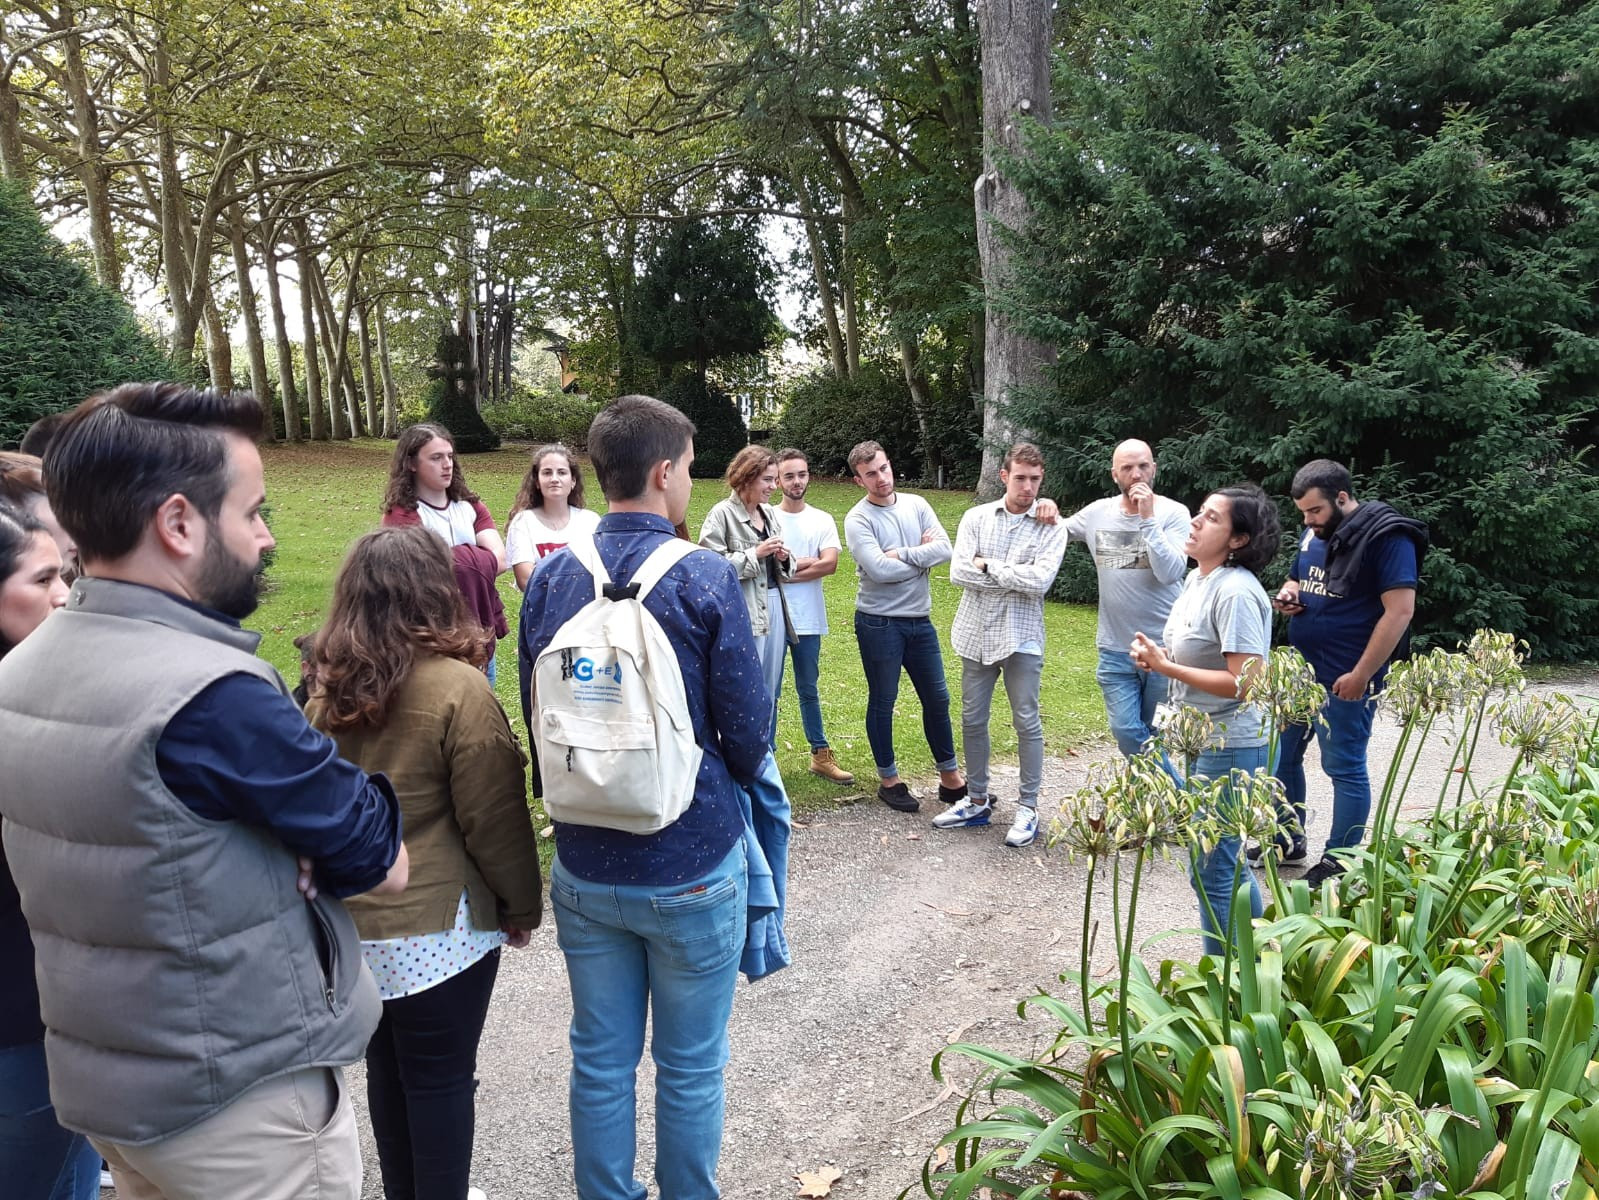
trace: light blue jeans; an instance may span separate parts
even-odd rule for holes
[[[1018,804],[1035,810],[1042,779],[1044,743],[1039,704],[1043,655],[1016,653],[989,665],[962,657],[962,741],[970,797],[975,802],[989,800],[991,742],[989,728],[993,691],[1002,674],[1012,713],[1012,722],[1018,738],[1020,776]]]
[[[701,879],[667,886],[598,884],[571,875],[556,858],[551,875],[551,898],[572,994],[570,1110],[578,1200],[646,1200],[646,1188],[636,1177],[636,1071],[642,1055],[647,1014],[652,1020],[651,1052],[656,1066],[656,1183],[660,1200],[714,1200],[719,1194],[715,1181],[723,1130],[724,1098],[723,1073],[729,1054],[728,1024],[747,923],[748,868],[742,838],[716,868]]]
[[[768,744],[775,750],[778,700],[780,696],[787,646],[784,625],[780,609],[767,633],[755,637],[764,682],[771,700],[771,708],[768,737]],[[776,595],[772,593],[772,604],[777,604]]]
[[[1315,723],[1314,736],[1319,745],[1322,769],[1331,781],[1333,792],[1332,821],[1325,847],[1328,851],[1359,846],[1364,837],[1372,803],[1367,757],[1376,701],[1369,699],[1346,701],[1330,696],[1320,712],[1326,723]],[[1292,724],[1283,726],[1276,775],[1282,781],[1286,800],[1303,831],[1306,817],[1306,782],[1304,758],[1312,733],[1309,726]]]
[[[1208,907],[1201,901],[1201,922],[1205,954],[1222,953],[1221,931],[1231,929],[1230,912],[1236,880],[1248,880],[1252,917],[1259,918],[1263,911],[1261,892],[1247,861],[1241,861],[1242,843],[1238,836],[1220,839],[1208,854],[1201,856],[1191,880],[1197,892],[1209,901]],[[1221,778],[1236,769],[1254,773],[1267,767],[1268,746],[1260,746],[1208,750],[1194,759],[1189,777],[1196,782],[1202,777],[1207,780]],[[1221,803],[1230,803],[1230,790]],[[1213,912],[1217,921],[1214,925],[1210,919]]]
[[[94,1200],[99,1194],[101,1157],[84,1136],[60,1128],[50,1102],[44,1044],[40,1041],[0,1050],[0,1192],[11,1200]]]
[[[1136,668],[1125,648],[1116,650],[1099,648],[1096,677],[1103,694],[1111,732],[1121,753],[1130,758],[1140,752],[1154,735],[1154,717],[1157,706],[1167,698],[1168,681],[1165,676]]]

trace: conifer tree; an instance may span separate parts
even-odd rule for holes
[[[1058,78],[1055,129],[1034,134],[1031,157],[1016,165],[1034,212],[1009,301],[1031,331],[1061,347],[1053,380],[1019,414],[1055,448],[1049,475],[1066,503],[1102,496],[1111,445],[1133,435],[1156,443],[1163,490],[1193,504],[1208,488],[1251,477],[1286,501],[1292,472],[1309,458],[1332,457],[1352,466],[1360,496],[1382,498],[1429,522],[1435,539],[1419,596],[1418,630],[1446,644],[1484,624],[1516,632],[1543,656],[1599,654],[1599,499],[1591,459],[1599,378],[1599,192],[1593,183],[1599,158],[1599,6],[1541,0],[1517,3],[1261,0],[1195,6],[1182,0],[1116,0]]]
[[[21,186],[0,179],[0,445],[14,445],[33,422],[44,415],[72,407],[94,391],[124,382],[173,378],[173,368],[154,341],[140,327],[133,311],[116,292],[99,285],[63,244],[46,229]]]

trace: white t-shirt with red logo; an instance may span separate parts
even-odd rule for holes
[[[512,567],[520,563],[536,563],[555,551],[569,544],[574,537],[585,533],[592,536],[598,526],[599,516],[594,511],[584,508],[569,508],[570,518],[562,529],[551,529],[540,518],[541,509],[524,509],[512,517],[507,528],[506,544],[507,562]]]

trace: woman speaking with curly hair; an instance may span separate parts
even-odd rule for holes
[[[526,803],[524,758],[481,667],[493,641],[466,609],[443,541],[423,527],[381,529],[357,540],[338,575],[329,619],[317,635],[308,718],[335,739],[343,758],[389,777],[398,795],[411,867],[410,885],[402,896],[357,898],[348,902],[384,1002],[383,1017],[366,1053],[368,1101],[387,1198],[466,1196],[473,1139],[476,1053],[497,971],[500,945],[524,946],[541,917],[542,891],[537,848]]]

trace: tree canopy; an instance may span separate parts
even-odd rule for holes
[[[1381,497],[1429,521],[1436,543],[1420,598],[1420,626],[1445,642],[1481,626],[1518,630],[1541,655],[1593,655],[1599,648],[1599,552],[1591,535],[1599,510],[1590,459],[1599,376],[1599,208],[1594,184],[1599,140],[1599,8],[1579,4],[1446,2],[1425,6],[1379,0],[1309,6],[1273,0],[1214,6],[1144,1],[1114,5],[1076,41],[1057,78],[1057,128],[1037,133],[1020,172],[1035,215],[1010,303],[1030,330],[1061,348],[1052,385],[1032,397],[1024,418],[1049,442],[1053,476],[1071,500],[1101,495],[1111,445],[1135,434],[1157,444],[1164,488],[1184,496],[1248,477],[1283,497],[1295,468],[1313,457],[1341,459],[1356,472],[1360,497]]]

